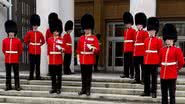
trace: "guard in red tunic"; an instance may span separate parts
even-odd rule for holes
[[[40,25],[40,19],[39,15],[35,14],[33,14],[30,19],[30,23],[32,28],[31,30],[27,32],[24,38],[24,43],[28,45],[29,56],[30,66],[30,73],[29,80],[33,80],[34,78],[34,72],[36,68],[36,79],[39,80],[41,79],[40,74],[40,61],[41,51],[41,47],[45,42],[43,35],[40,31],[37,30]]]
[[[64,57],[64,74],[68,75],[72,74],[70,67],[71,62],[72,48],[72,40],[70,34],[72,32],[73,28],[73,22],[70,20],[66,22],[65,26],[65,30],[66,34],[64,34],[63,38],[64,42],[66,45]]]
[[[162,104],[168,104],[168,93],[169,91],[170,99],[170,104],[176,104],[175,98],[176,88],[176,82],[179,70],[183,67],[184,63],[184,59],[183,54],[181,48],[177,48],[175,45],[175,43],[177,40],[177,32],[175,26],[171,24],[165,24],[162,34],[163,34],[163,39],[165,43],[165,47],[161,48],[160,53],[159,52],[161,67],[160,74],[161,84],[162,100]]]
[[[144,93],[140,96],[150,96],[150,91],[152,94],[152,98],[156,98],[157,96],[157,79],[158,69],[157,71],[159,64],[160,66],[159,57],[159,52],[163,45],[162,40],[160,38],[156,37],[156,35],[159,29],[159,20],[155,17],[150,17],[148,20],[147,27],[147,31],[148,29],[149,36],[144,42],[145,49],[144,60],[144,74],[145,72],[144,81]],[[152,86],[150,89],[150,76],[152,79]],[[150,90],[151,88],[151,92]]]
[[[17,30],[18,32],[17,28],[17,24],[13,21],[11,20],[7,20],[9,21],[6,21],[5,26],[5,31],[7,32],[8,36],[7,38],[3,39],[2,44],[2,50],[5,56],[5,60],[6,76],[6,86],[5,90],[8,91],[6,90],[10,90],[12,89],[11,82],[11,69],[13,68],[15,84],[15,90],[19,91],[21,90],[20,86],[19,75],[19,57],[21,56],[23,48],[22,45],[21,41],[17,38],[16,39]]]
[[[134,77],[134,71],[133,62],[133,58],[134,42],[135,31],[136,32],[132,27],[133,23],[133,17],[131,13],[127,12],[125,12],[123,16],[124,26],[125,24],[126,29],[124,31],[124,45],[123,43],[124,47],[123,49],[124,53],[124,74],[121,76],[119,77],[124,78],[129,78],[129,74],[130,76],[130,78],[133,79]]]
[[[48,48],[49,64],[49,69],[51,73],[50,72],[51,76],[52,84],[52,90],[51,88],[50,93],[55,93],[60,94],[61,92],[61,82],[62,70],[63,58],[62,54],[65,50],[65,45],[61,36],[61,34],[63,30],[62,24],[61,20],[56,20],[54,24],[50,29],[53,35],[54,36],[49,38],[47,44],[48,42]]]
[[[147,19],[145,14],[140,12],[141,13],[137,13],[135,16],[135,23],[137,27],[138,30],[137,31],[135,34],[134,39],[135,43],[134,44],[134,50],[133,54],[134,58],[134,62],[135,76],[135,82],[132,83],[134,84],[141,83],[141,79],[143,81],[144,72],[143,70],[144,54],[145,54],[144,43],[145,39],[148,37],[148,33],[142,29],[146,27],[146,23]]]
[[[46,32],[46,44],[48,40],[50,37],[53,37],[53,35],[50,30],[50,28],[54,27],[53,26],[53,24],[56,20],[57,22],[58,16],[55,12],[51,12],[53,13],[50,13],[48,17],[48,21],[49,27]],[[48,70],[48,74],[46,75],[50,75],[50,70]]]
[[[50,37],[53,37],[53,35],[50,30],[51,26],[52,27],[54,20],[55,22],[58,18],[58,16],[55,12],[51,12],[53,13],[50,13],[48,17],[48,21],[49,27],[46,32],[46,43]]]
[[[99,45],[98,40],[92,33],[92,32],[94,28],[94,20],[93,16],[89,14],[85,14],[82,18],[81,20],[81,24],[83,31],[84,29],[85,34],[80,37],[77,44],[77,58],[81,67],[82,86],[82,88],[80,92],[78,93],[79,95],[86,94],[88,96],[90,96],[90,92],[92,76],[92,67],[95,63],[95,54],[98,53],[99,49]]]

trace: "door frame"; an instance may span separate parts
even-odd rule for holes
[[[117,37],[115,37],[115,25],[122,24],[124,23],[122,22],[110,22],[106,24],[106,59],[105,57],[106,61],[106,71],[115,72],[123,72],[123,66],[115,66],[115,60],[114,62],[116,55],[116,49],[115,51],[116,47],[116,42],[123,42],[123,38],[124,40],[123,36]],[[107,65],[109,64],[109,42],[112,42],[112,58],[110,58],[114,61],[112,61],[112,65],[111,66]],[[112,34],[113,34],[111,38],[109,35],[109,25],[113,25],[113,29]],[[124,59],[123,55],[122,56]]]

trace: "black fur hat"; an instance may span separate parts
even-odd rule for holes
[[[94,17],[90,14],[85,14],[81,19],[81,24],[83,31],[85,29],[89,29],[93,30],[94,28]]]
[[[40,26],[40,16],[36,14],[33,14],[30,19],[30,22],[31,26]]]
[[[56,32],[54,31],[58,31],[60,36],[63,31],[63,27],[62,22],[60,19],[57,19],[57,20],[53,22],[53,24],[52,28],[50,28],[51,33]]]
[[[141,12],[140,12],[136,14],[135,17],[135,24],[138,25],[138,24],[143,25],[143,28],[147,27],[146,26],[147,18],[145,14]]]
[[[57,14],[54,12],[53,12],[49,14],[48,18],[49,28],[51,28],[53,23],[54,20],[55,22],[58,18],[58,14]]]
[[[134,22],[133,21],[133,17],[131,13],[129,12],[125,12],[123,15],[123,20],[124,24],[132,24],[132,26]]]
[[[12,32],[16,34],[14,35],[16,35],[18,31],[17,24],[12,20],[7,20],[4,25],[5,26],[5,30],[7,33]]]
[[[51,20],[52,21],[58,19],[58,14],[54,12],[53,12],[49,14],[48,18],[48,22],[49,24]]]
[[[168,24],[164,24],[166,25],[164,26],[162,31],[163,37],[163,39],[164,41],[168,39],[173,39],[175,43],[177,40],[177,32],[176,27],[172,24],[166,23]]]
[[[68,20],[65,25],[65,29],[66,33],[68,30],[72,30],[73,28],[73,22],[70,20]]]
[[[159,22],[158,18],[154,17],[150,17],[149,19],[148,17],[147,26],[147,30],[155,30],[156,32],[156,34],[159,30]]]

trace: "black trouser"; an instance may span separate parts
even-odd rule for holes
[[[66,54],[65,52],[64,59],[64,74],[70,74],[71,72],[70,66],[71,62],[71,54]]]
[[[175,98],[176,86],[176,79],[161,79],[161,85],[162,99],[162,104],[168,104],[168,92],[169,90],[170,98],[170,104],[176,104]]]
[[[62,65],[49,65],[49,70],[51,71],[50,75],[51,74],[52,85],[52,89],[55,90],[60,90],[61,88],[61,83],[62,79],[61,81],[62,75]]]
[[[143,64],[143,56],[134,56],[134,65],[135,75],[135,79],[138,83],[139,82],[142,80],[143,82],[144,77]],[[141,71],[140,69],[141,66]],[[141,77],[141,78],[140,79],[140,77]]]
[[[11,68],[13,68],[14,76],[15,84],[15,88],[20,88],[19,74],[19,65],[15,63],[16,64],[11,64],[5,63],[6,73],[6,88],[12,89],[10,88],[12,88],[11,83]]]
[[[124,75],[127,77],[129,77],[129,73],[132,78],[134,76],[134,72],[133,59],[133,53],[131,52],[125,52],[124,55]]]
[[[98,65],[99,55],[96,55],[96,63],[94,65],[94,71],[98,71]]]
[[[30,76],[29,76],[30,78],[33,79],[34,76],[34,71],[35,71],[35,69],[36,69],[36,79],[39,79],[40,78],[40,55],[34,55],[34,54],[31,54],[29,55],[29,59],[30,59]],[[36,67],[36,68],[35,68]]]
[[[149,65],[145,64],[144,66],[144,70],[143,70],[145,74],[144,77],[144,93],[149,95],[150,93],[150,77],[152,77],[152,84],[151,93],[152,93],[156,94],[157,92],[157,71],[158,65]]]
[[[94,65],[87,65],[83,64],[82,66],[81,64],[81,74],[82,86],[82,90],[81,90],[83,93],[88,92],[90,92],[92,77],[92,66]]]

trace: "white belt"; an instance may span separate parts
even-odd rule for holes
[[[137,46],[144,45],[144,43],[136,43],[133,45]]]
[[[66,45],[71,46],[73,44],[67,43],[66,44]]]
[[[85,55],[89,54],[93,54],[93,52],[81,52],[81,54],[87,54]]]
[[[50,54],[61,54],[61,52],[50,52]]]
[[[155,50],[147,50],[144,52],[149,53],[157,53],[159,51]]]
[[[176,65],[178,63],[176,62],[162,62],[161,64],[165,66]]]
[[[124,40],[125,43],[130,42],[135,42],[132,40]]]
[[[42,45],[39,43],[35,43],[31,42],[30,45]]]
[[[18,51],[4,51],[7,53],[14,54],[18,53]]]

